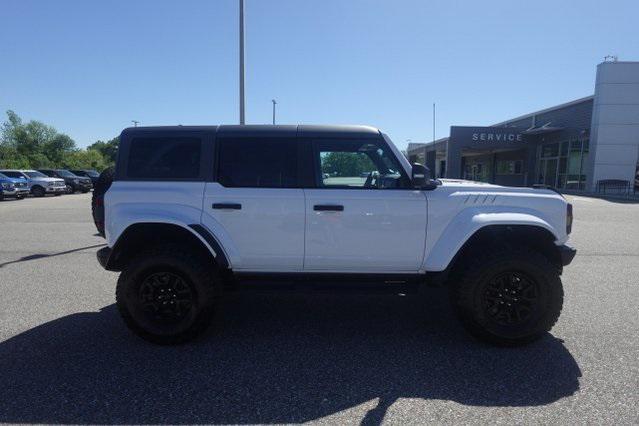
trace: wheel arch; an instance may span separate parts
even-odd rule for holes
[[[176,223],[154,222],[140,222],[131,224],[124,229],[114,244],[105,263],[105,269],[119,271],[125,267],[128,261],[139,251],[153,245],[174,243],[189,247],[195,250],[204,257],[208,258],[221,269],[228,269],[230,265],[226,255],[214,236],[205,228],[198,224],[185,225]]]
[[[513,208],[506,211],[493,209],[489,210],[481,208],[467,208],[452,218],[438,235],[437,227],[428,227],[426,256],[423,269],[428,272],[445,271],[460,251],[479,231],[481,236],[484,228],[497,229],[496,227],[512,228],[521,226],[527,229],[543,230],[545,235],[551,234],[554,242],[563,243],[561,232],[553,227],[553,221],[545,216],[543,212],[530,209],[518,208]]]
[[[466,240],[462,246],[454,255],[446,267],[446,271],[452,271],[474,252],[484,250],[490,250],[495,247],[512,246],[526,246],[538,252],[548,259],[558,270],[561,274],[563,267],[561,255],[559,248],[555,243],[556,239],[555,235],[547,228],[537,225],[505,224],[494,224],[490,225],[486,225],[478,229]]]

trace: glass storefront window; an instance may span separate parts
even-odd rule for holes
[[[496,174],[501,175],[513,175],[522,173],[523,165],[523,160],[498,160],[496,163]]]
[[[588,139],[579,139],[575,138],[559,143],[551,143],[540,146],[538,160],[538,176],[537,183],[543,184],[557,188],[564,189],[577,189],[581,190],[585,189],[586,176],[584,172],[588,154]]]
[[[541,153],[541,157],[544,158],[552,157],[556,157],[558,156],[559,148],[559,144],[557,143],[552,143],[550,144],[542,145]]]

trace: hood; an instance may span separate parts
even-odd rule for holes
[[[498,188],[505,188],[505,187],[493,184],[486,183],[482,182],[458,179],[452,179],[442,178],[437,180],[442,181],[442,186],[446,187],[469,188],[479,188],[483,189]]]
[[[51,182],[64,182],[64,179],[59,178],[47,177],[34,177],[29,179],[33,180],[32,181]]]
[[[0,179],[1,180],[6,181],[10,181],[13,183],[22,183],[26,184],[27,183],[26,179],[22,178],[16,178],[8,177],[7,179],[1,178]]]
[[[437,179],[442,182],[441,187],[450,190],[448,191],[475,192],[488,192],[511,193],[523,193],[539,195],[544,194],[564,197],[558,191],[551,189],[527,187],[519,187],[503,186],[481,182],[458,179]]]

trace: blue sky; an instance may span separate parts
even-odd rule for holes
[[[432,102],[437,102],[436,137],[447,136],[450,125],[486,125],[594,93],[595,66],[608,54],[618,55],[620,60],[639,60],[639,1],[549,1],[291,0],[246,0],[247,123],[270,123],[272,97],[278,100],[278,123],[315,123],[370,124],[384,129],[402,149],[408,138],[415,142],[432,140]],[[237,0],[138,1],[0,0],[0,110],[14,109],[22,118],[41,120],[72,136],[80,146],[115,136],[135,118],[145,125],[238,123],[238,69]]]

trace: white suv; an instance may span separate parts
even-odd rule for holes
[[[122,132],[114,179],[104,198],[107,247],[98,252],[98,260],[108,270],[121,271],[116,293],[118,308],[128,326],[143,338],[165,345],[189,340],[207,328],[222,291],[249,283],[265,286],[286,283],[294,287],[344,289],[363,284],[402,294],[422,284],[446,283],[450,287],[451,299],[464,325],[473,335],[495,343],[512,345],[528,342],[549,331],[559,317],[564,296],[559,274],[575,255],[575,250],[565,245],[572,227],[572,207],[561,195],[550,190],[506,187],[455,180],[431,180],[424,165],[411,165],[386,136],[375,128],[360,126],[230,126],[129,128]]]

